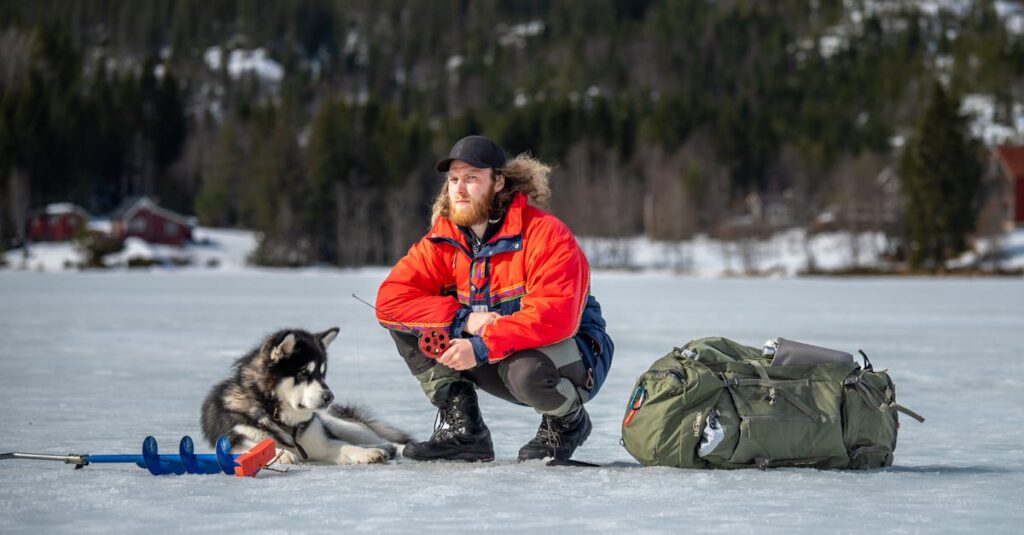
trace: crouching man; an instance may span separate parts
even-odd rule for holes
[[[399,352],[432,404],[440,410],[437,427],[429,440],[407,445],[403,456],[417,460],[491,461],[494,457],[492,439],[479,409],[476,388],[513,403],[530,406],[543,416],[536,436],[518,450],[519,461],[545,458],[568,459],[590,434],[592,423],[583,405],[596,394],[610,366],[614,348],[595,298],[589,295],[590,267],[571,232],[562,221],[530,204],[547,201],[549,167],[525,155],[507,161],[503,148],[484,136],[469,136],[458,141],[436,168],[446,179],[434,203],[431,230],[397,263],[379,289],[377,299],[378,321],[392,332]],[[449,349],[431,359],[418,349],[417,330],[445,328],[451,337]]]

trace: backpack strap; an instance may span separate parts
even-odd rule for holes
[[[888,405],[898,411],[905,414],[921,423],[925,422],[925,418],[917,413],[899,404],[893,402]]]
[[[726,378],[722,377],[723,387],[729,391],[734,401],[743,414],[749,414],[752,412],[747,398],[737,387],[741,385],[743,381],[748,381],[750,380],[735,378]]]
[[[810,419],[819,421],[823,423],[827,422],[827,417],[825,415],[818,413],[807,406],[786,389],[778,390],[788,402],[806,415]]]
[[[873,386],[861,380],[862,372],[850,376],[843,383],[847,385],[852,385],[863,394],[862,400],[870,407],[883,412],[894,410],[905,414],[921,423],[925,422],[925,418],[919,414],[893,401],[887,403],[888,396],[884,396]]]
[[[862,350],[858,350],[859,354],[861,355],[864,362],[864,370],[869,371],[873,371],[873,367],[865,352]]]

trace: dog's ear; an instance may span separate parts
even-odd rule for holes
[[[339,332],[339,328],[335,327],[332,327],[317,335],[317,337],[321,342],[325,349],[335,340]]]
[[[274,347],[271,353],[271,361],[276,362],[291,354],[295,348],[296,340],[293,332],[288,334],[281,343]]]

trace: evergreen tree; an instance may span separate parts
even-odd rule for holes
[[[496,138],[513,154],[527,150],[555,166],[552,207],[582,235],[628,235],[644,228],[641,212],[669,214],[676,196],[695,202],[695,231],[712,231],[716,223],[746,210],[739,201],[750,193],[774,195],[793,191],[793,212],[814,214],[826,203],[829,170],[866,152],[889,156],[892,136],[922,115],[918,89],[939,72],[952,93],[993,95],[997,122],[1012,126],[1024,75],[1024,42],[1009,31],[993,0],[933,16],[913,7],[867,13],[858,2],[807,0],[700,2],[693,0],[617,0],[601,3],[437,0],[433,2],[234,1],[164,0],[66,3],[53,0],[0,3],[0,175],[0,191],[15,168],[28,177],[33,208],[54,201],[76,201],[101,214],[129,194],[156,193],[172,208],[194,206],[206,223],[255,227],[285,243],[299,235],[313,260],[347,265],[388,262],[414,238],[434,189],[430,164],[463,134],[480,133]],[[284,70],[282,79],[227,68],[233,53],[261,48]],[[0,202],[0,239],[15,235],[7,202]],[[306,194],[286,202],[273,193],[285,185]],[[950,252],[963,246],[952,242],[923,247]],[[273,255],[291,263],[289,245]],[[851,19],[852,9],[866,14],[859,23]]]
[[[259,264],[291,267],[311,264],[317,260],[310,242],[311,235],[302,214],[307,213],[310,197],[302,179],[306,172],[296,138],[296,133],[287,125],[282,113],[277,113],[268,131],[258,133],[253,144],[253,159],[243,185],[242,206],[252,219],[252,228],[261,232],[262,236],[253,260]]]
[[[224,123],[219,131],[211,156],[203,175],[202,184],[195,201],[195,212],[203,225],[228,227],[239,225],[239,196],[246,159],[238,138],[237,126],[235,120],[229,120]]]
[[[946,260],[966,250],[968,234],[973,231],[978,214],[982,167],[977,143],[968,136],[964,117],[960,115],[958,99],[951,97],[939,82],[935,82],[931,92],[931,98],[919,123],[915,138],[904,155],[902,166],[903,185],[906,198],[906,221],[909,245],[909,259],[914,268],[927,268],[933,271],[941,270]]]

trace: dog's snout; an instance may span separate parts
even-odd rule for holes
[[[322,394],[322,398],[323,402],[325,405],[329,404],[333,401],[334,397],[333,393],[329,390],[325,390]]]

